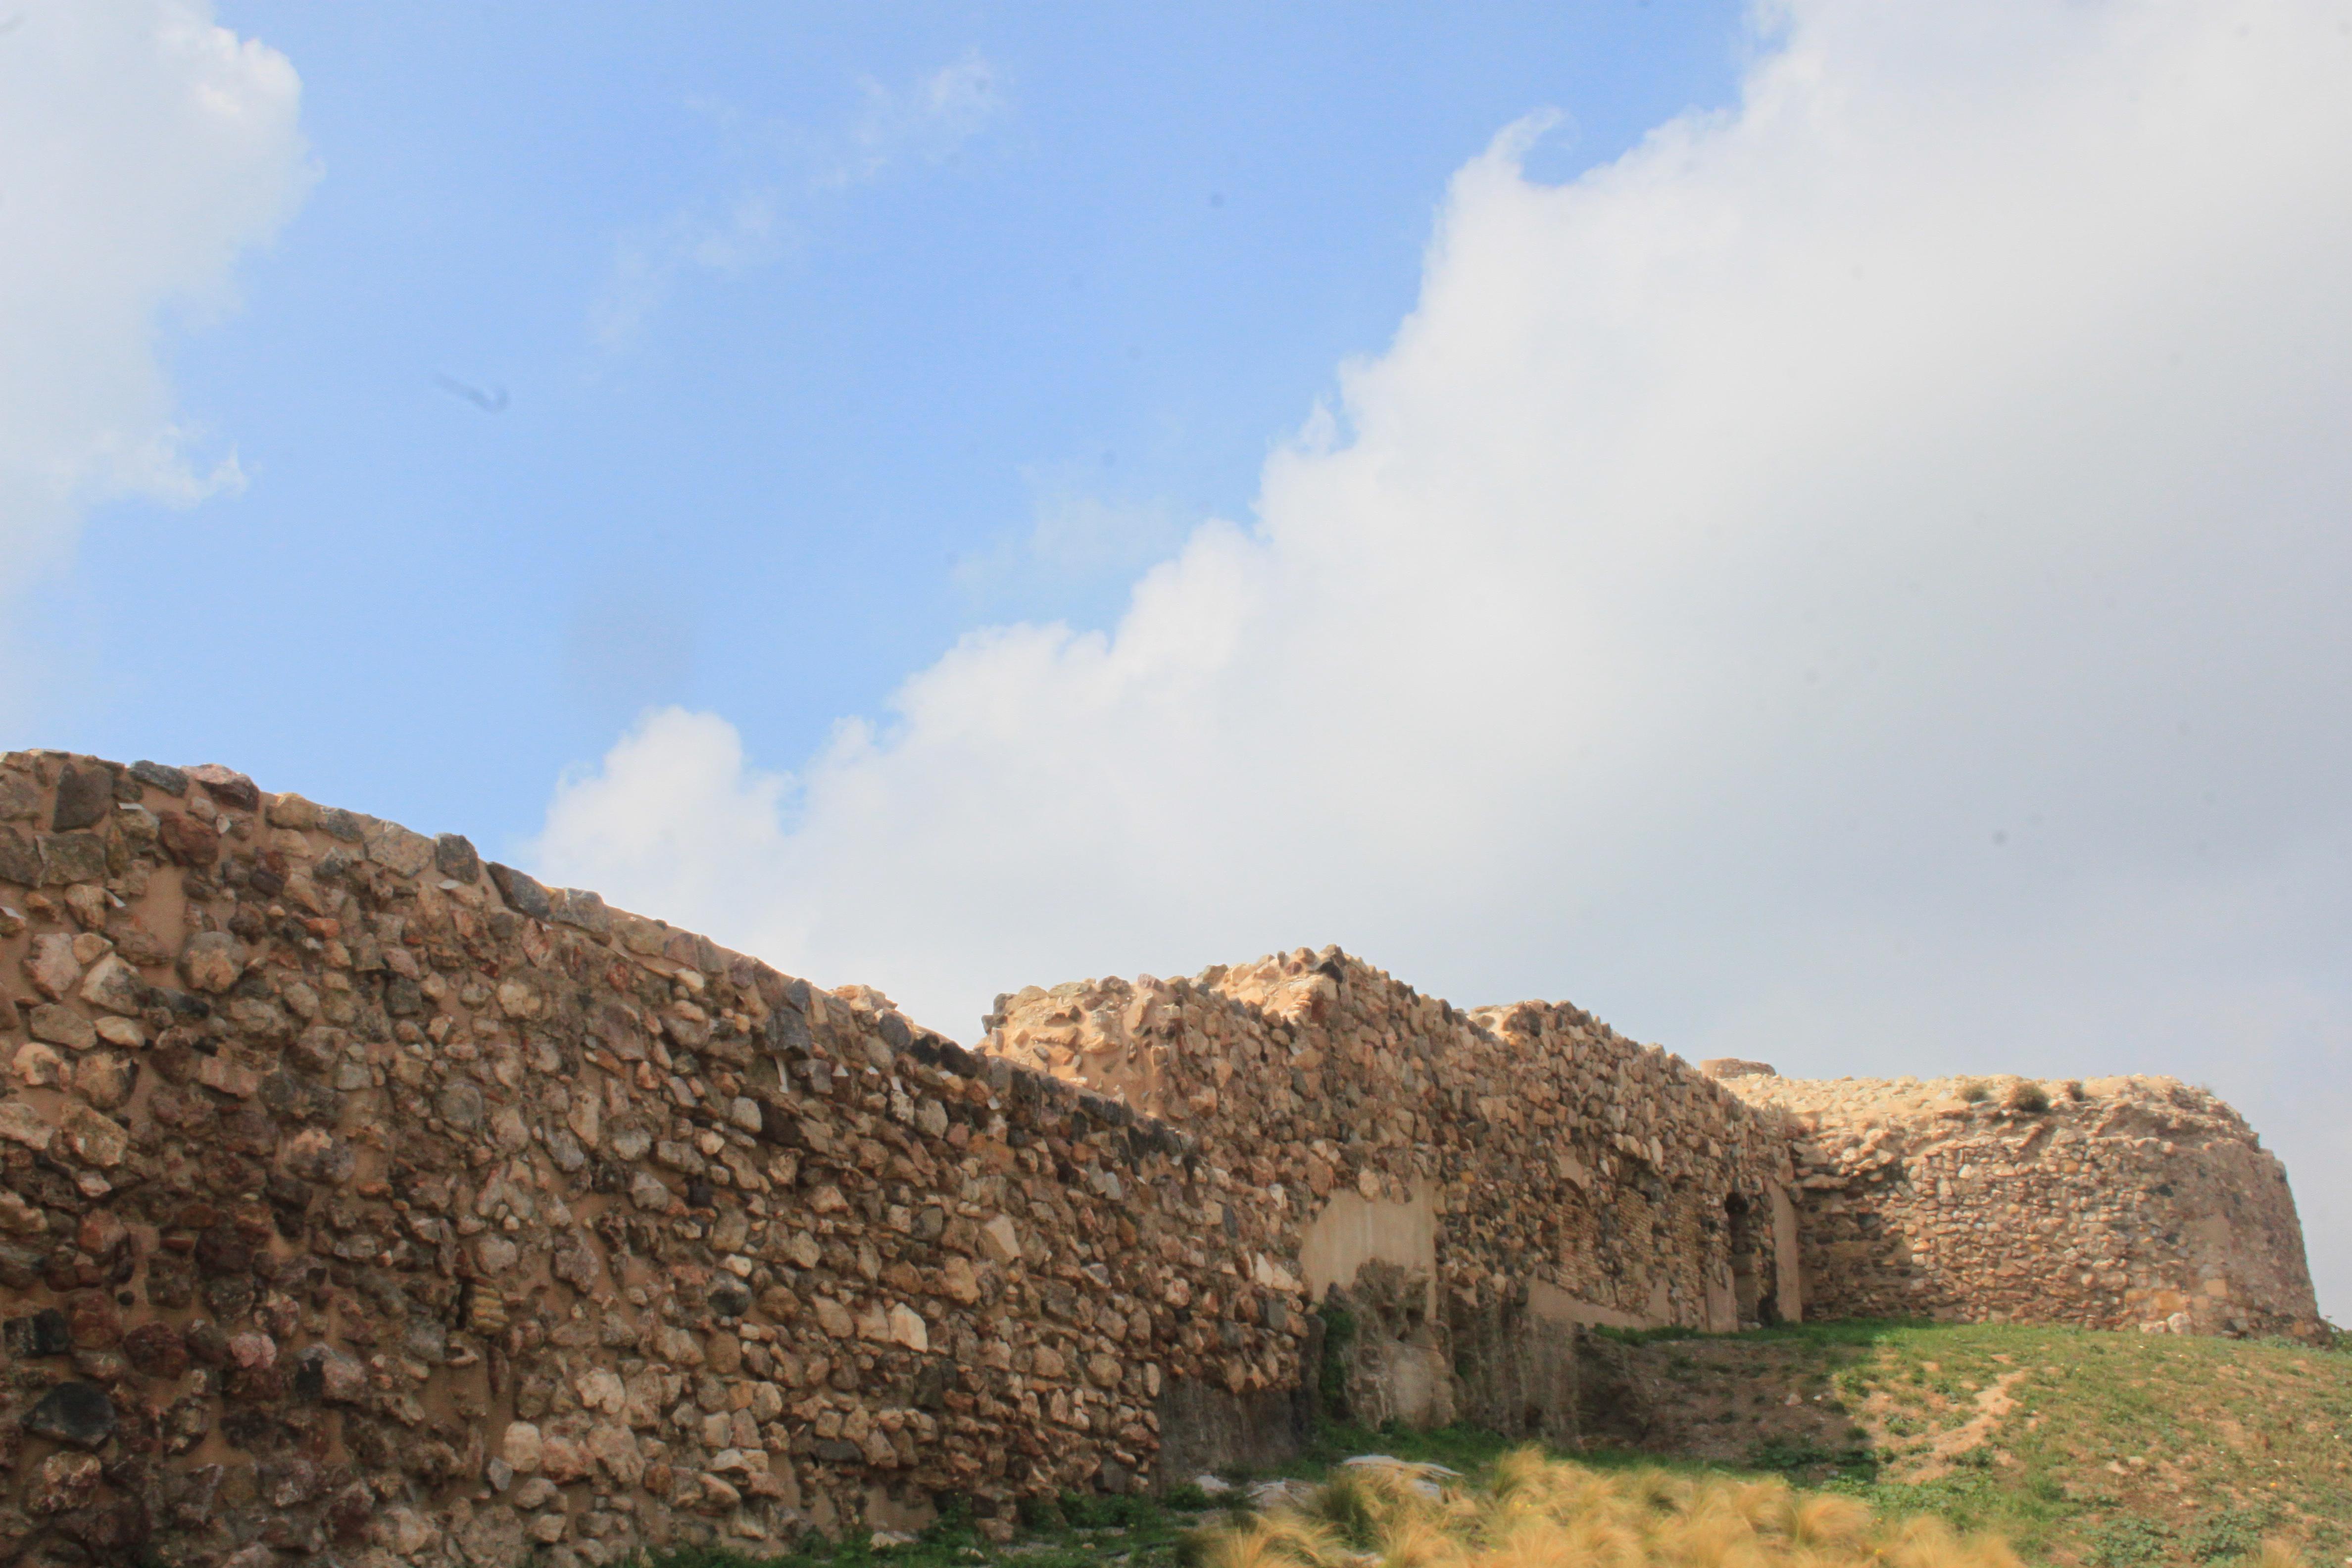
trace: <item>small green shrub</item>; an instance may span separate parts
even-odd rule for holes
[[[1318,1371],[1320,1402],[1325,1418],[1335,1423],[1346,1423],[1351,1415],[1347,1391],[1350,1366],[1349,1350],[1356,1337],[1357,1326],[1354,1315],[1337,1303],[1327,1300],[1317,1310],[1324,1327]]]

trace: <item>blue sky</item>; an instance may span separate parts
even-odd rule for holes
[[[239,309],[165,345],[183,418],[240,458],[248,486],[190,513],[136,498],[92,512],[74,566],[27,606],[54,664],[36,713],[44,737],[109,754],[217,755],[303,792],[510,846],[536,829],[554,774],[598,756],[642,706],[671,702],[727,711],[763,756],[797,760],[974,625],[1018,613],[1109,621],[1133,573],[1205,514],[1246,517],[1265,453],[1328,395],[1341,359],[1381,348],[1411,304],[1445,179],[1507,123],[1550,106],[1571,117],[1542,152],[1553,174],[1612,156],[1673,113],[1729,98],[1745,43],[1732,5],[1491,6],[1468,28],[1425,6],[709,6],[687,25],[638,5],[360,7],[224,3],[217,19],[293,62],[317,183],[276,242],[238,271]],[[203,606],[188,618],[121,613],[150,603]],[[488,414],[436,377],[508,399]]]
[[[999,990],[1090,974],[1171,973],[1333,941],[1456,1003],[1567,997],[1685,1055],[1761,1058],[1795,1075],[2169,1072],[2243,1108],[2294,1173],[2326,1306],[2352,1289],[2352,0],[1774,0],[1764,5],[668,8],[26,0],[1,43],[0,285],[0,724],[9,742],[245,768],[262,784],[441,831],[831,984],[870,983],[960,1038]]]

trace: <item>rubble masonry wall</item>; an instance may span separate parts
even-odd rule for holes
[[[2046,1083],[2022,1079],[1795,1081],[1748,1074],[1727,1081],[1760,1110],[1790,1117],[1809,1313],[1822,1317],[1905,1317],[2072,1323],[2085,1327],[2244,1335],[2309,1333],[2319,1321],[2301,1232],[2284,1169],[2238,1113],[2209,1092],[2165,1077],[2125,1077]]]
[[[1846,1145],[1833,1100],[1714,1079],[1563,1005],[1458,1010],[1331,948],[1171,981],[1093,982],[1002,998],[977,1052],[917,1026],[862,986],[825,993],[696,936],[480,862],[470,845],[260,790],[241,774],[29,752],[0,759],[0,1562],[231,1564],[329,1552],[358,1568],[507,1568],[532,1552],[571,1568],[689,1542],[761,1550],[799,1531],[916,1526],[950,1495],[1000,1530],[1020,1499],[1077,1489],[1123,1490],[1288,1450],[1330,1366],[1358,1415],[1574,1435],[1580,1335],[1595,1323],[1720,1329],[1807,1310],[1971,1310],[2039,1259],[2067,1256],[2050,1237],[2000,1251],[1941,1232],[1982,1189],[1962,1159],[1936,1210],[1880,1173],[1894,1131]],[[2053,1215],[2153,1138],[2172,1190],[2126,1204],[2132,1237],[2119,1301],[2177,1245],[2197,1327],[2282,1324],[2310,1307],[2290,1200],[2227,1108],[2179,1102],[2163,1125],[2062,1111],[2044,1138]],[[1897,1288],[1885,1247],[1853,1229],[1934,1237],[1937,1285]],[[1904,1159],[1960,1159],[1904,1131]]]

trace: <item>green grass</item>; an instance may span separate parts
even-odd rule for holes
[[[2352,1554],[2352,1360],[2340,1335],[2333,1347],[2097,1332],[2058,1328],[1908,1323],[1839,1323],[1765,1330],[1737,1336],[1677,1336],[1671,1353],[1707,1360],[1716,1373],[1798,1392],[1823,1424],[1847,1418],[1866,1430],[1861,1443],[1767,1435],[1740,1453],[1710,1455],[1719,1468],[1777,1471],[1803,1485],[1851,1494],[1882,1514],[1931,1513],[1962,1531],[1990,1530],[2007,1536],[2028,1560],[2095,1567],[2221,1563],[2246,1555],[2271,1533],[2295,1540],[2315,1563],[2337,1564]],[[1979,1396],[2005,1376],[2011,1409],[1988,1423],[1980,1441],[1937,1462],[1935,1447],[1982,1414]],[[1690,1388],[1688,1373],[1662,1367],[1660,1387]],[[1622,1336],[1637,1356],[1652,1354],[1639,1336]]]

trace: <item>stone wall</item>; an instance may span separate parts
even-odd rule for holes
[[[2318,1321],[2301,1233],[2284,1167],[2235,1111],[2208,1092],[2167,1078],[2130,1077],[2047,1082],[2020,1079],[1790,1081],[1763,1070],[1726,1079],[1757,1107],[1790,1117],[1809,1313],[1822,1317],[1916,1317],[2237,1334],[2310,1333]]]
[[[356,1568],[507,1568],[532,1551],[570,1568],[687,1542],[764,1549],[800,1531],[911,1527],[953,1495],[999,1534],[1024,1496],[1131,1489],[1289,1452],[1326,1395],[1364,1415],[1573,1436],[1607,1392],[1588,1376],[1591,1324],[1729,1327],[1806,1311],[2032,1310],[2027,1278],[2063,1260],[2137,1317],[2243,1332],[2311,1318],[2299,1237],[2275,1163],[2210,1098],[2103,1087],[2051,1113],[1850,1111],[1847,1088],[1710,1078],[1563,1005],[1458,1010],[1331,948],[1177,980],[1097,981],[1002,997],[976,1052],[918,1027],[865,987],[823,992],[703,939],[480,861],[470,845],[260,790],[230,771],[19,752],[0,763],[0,1562],[262,1565],[321,1552]],[[1979,1235],[1979,1194],[2030,1193],[2043,1226]]]
[[[265,1564],[284,1550],[383,1563],[613,1563],[641,1546],[714,1538],[753,1549],[792,1531],[919,1523],[940,1493],[1001,1514],[1021,1495],[1130,1485],[1154,1465],[1158,1404],[1179,1384],[1234,1399],[1297,1387],[1307,1324],[1265,1259],[1282,1255],[1258,1204],[1173,1131],[1058,1080],[969,1055],[854,989],[830,996],[708,942],[478,862],[469,845],[259,792],[239,774],[34,755],[0,760],[0,1303],[10,1405],[0,1423],[0,1556]]]
[[[1769,1216],[1790,1173],[1779,1125],[1665,1051],[1635,1044],[1573,1006],[1529,1004],[1462,1013],[1335,949],[1300,951],[1185,980],[1102,980],[1001,997],[982,1049],[1119,1099],[1183,1131],[1223,1170],[1265,1241],[1268,1284],[1352,1295],[1359,1414],[1427,1423],[1460,1417],[1503,1429],[1567,1433],[1574,1419],[1567,1350],[1579,1325],[1681,1325],[1721,1331],[1799,1311],[1793,1237],[1776,1251]]]

